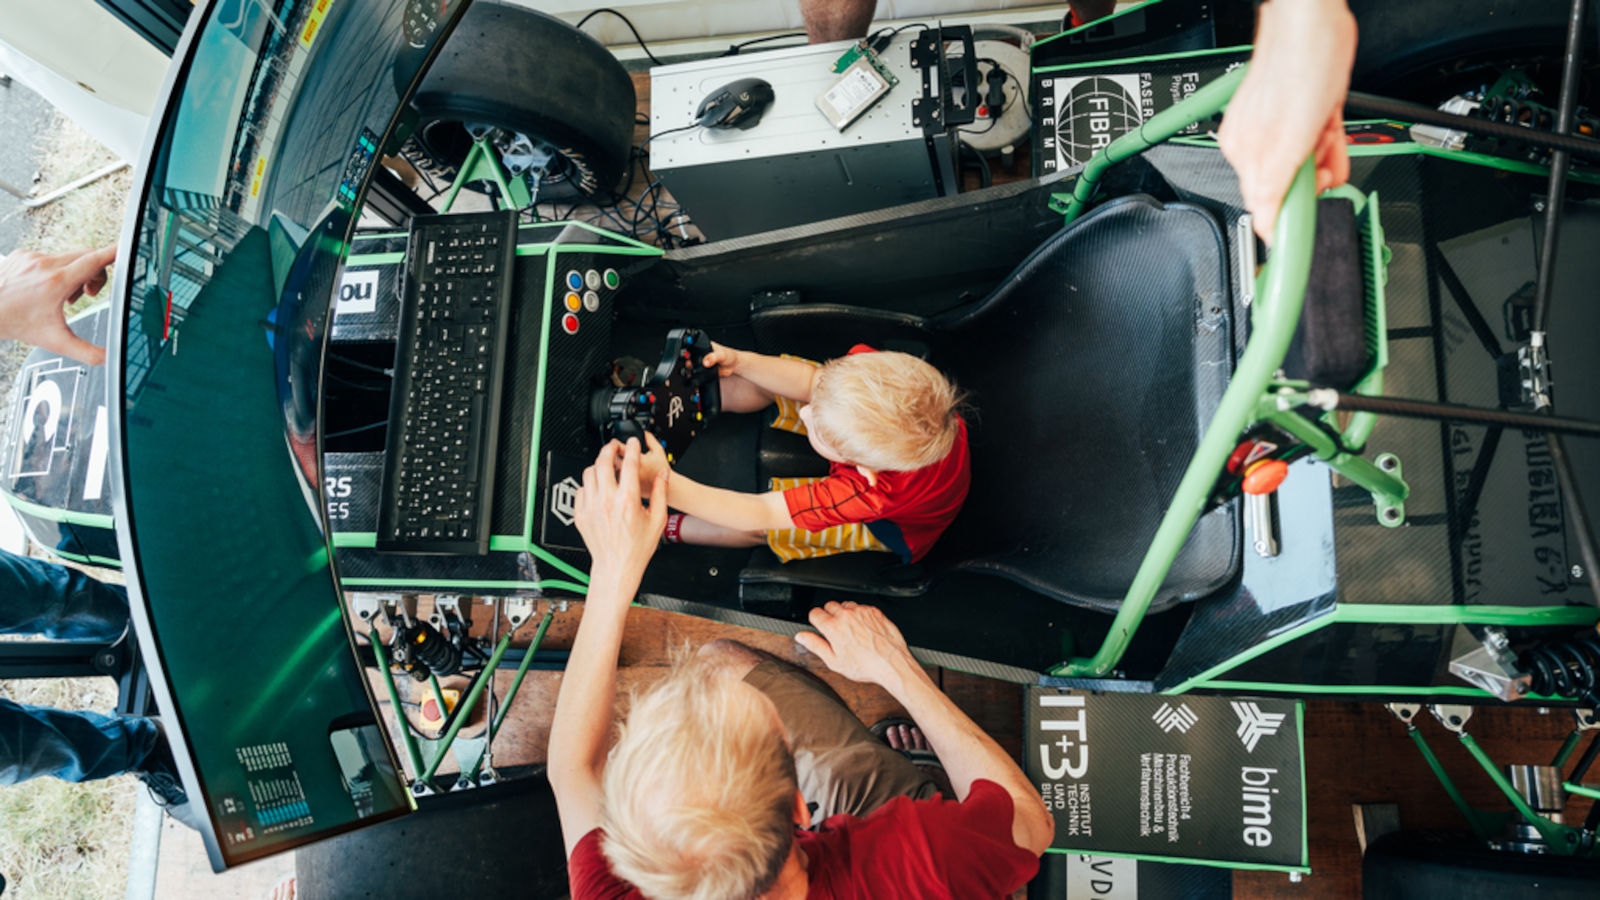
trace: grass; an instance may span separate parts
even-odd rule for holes
[[[0,789],[0,873],[7,879],[6,900],[35,900],[117,898],[124,896],[134,802],[142,786],[131,775],[83,784],[69,784],[47,777]],[[126,169],[30,213],[26,234],[17,248],[53,253],[103,246],[117,241],[132,175]],[[38,137],[42,193],[102,167],[116,158],[65,118],[58,116],[54,125]],[[116,705],[116,687],[109,678],[0,681],[0,697],[28,705],[109,711]],[[0,395],[7,393],[30,348],[13,342],[0,342]],[[75,303],[69,313],[95,302],[87,297]],[[89,569],[98,577],[120,580],[116,575]]]

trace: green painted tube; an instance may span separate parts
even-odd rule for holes
[[[1171,137],[1195,122],[1213,115],[1225,107],[1249,67],[1242,66],[1199,89],[1187,99],[1155,115],[1135,129],[1123,135],[1100,151],[1087,163],[1075,182],[1072,195],[1064,214],[1064,225],[1069,224],[1079,216],[1093,197],[1101,178],[1112,165],[1130,158]]]
[[[1218,407],[1182,479],[1099,651],[1091,658],[1075,658],[1057,667],[1054,674],[1072,677],[1105,675],[1120,660],[1206,503],[1216,478],[1244,427],[1254,419],[1258,401],[1275,371],[1281,366],[1300,315],[1309,273],[1315,227],[1314,169],[1309,159],[1298,171],[1285,198],[1274,232],[1274,250],[1259,279],[1252,335]]]
[[[1382,469],[1363,457],[1347,452],[1333,441],[1328,434],[1315,426],[1293,411],[1274,412],[1266,418],[1291,435],[1311,447],[1317,456],[1354,483],[1372,493],[1382,495],[1391,504],[1403,503],[1409,497],[1409,487],[1405,481]]]
[[[500,641],[480,676],[473,683],[457,714],[453,718],[450,725],[441,739],[438,754],[427,768],[422,780],[430,784],[439,766],[444,759],[459,732],[469,718],[485,687],[493,678],[501,658],[509,647],[512,635],[508,633]]]
[[[491,723],[489,732],[491,747],[494,736],[502,725],[516,696],[522,682],[549,626],[553,620],[553,613],[546,613],[526,651],[501,706]],[[469,777],[475,780],[482,766],[484,756],[480,756]]]
[[[1483,823],[1477,810],[1467,803],[1433,752],[1419,729],[1410,726],[1409,734],[1450,799],[1455,804],[1479,839],[1486,841],[1493,837]]]
[[[447,716],[449,712],[441,687],[436,675],[429,673],[429,681],[430,687],[437,704],[440,716]]]
[[[1551,766],[1558,769],[1563,768],[1581,739],[1582,731],[1575,729],[1570,733],[1552,761]]]
[[[419,748],[408,724],[405,711],[399,698],[386,650],[375,629],[369,631],[368,638],[385,685],[391,706],[397,720],[409,761],[414,772],[422,772],[424,768]]]
[[[1567,843],[1564,836],[1567,829],[1541,816],[1529,806],[1520,793],[1513,787],[1500,770],[1468,733],[1462,732],[1459,736],[1461,743],[1479,763],[1489,777],[1507,798],[1520,816],[1540,833],[1552,854],[1570,855],[1574,848]]]

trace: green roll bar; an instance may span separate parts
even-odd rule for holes
[[[1099,650],[1090,657],[1075,657],[1052,669],[1053,676],[1098,677],[1110,672],[1124,654],[1197,519],[1205,510],[1218,475],[1246,427],[1267,418],[1307,441],[1318,456],[1374,493],[1383,524],[1399,524],[1384,519],[1383,509],[1402,504],[1409,490],[1399,476],[1399,461],[1387,456],[1376,465],[1347,451],[1348,437],[1364,444],[1370,421],[1352,422],[1345,443],[1329,441],[1321,431],[1303,420],[1276,396],[1275,373],[1280,369],[1299,321],[1312,259],[1316,217],[1313,164],[1309,159],[1295,174],[1275,224],[1272,253],[1257,277],[1250,338],[1222,398],[1188,466]],[[1093,198],[1100,180],[1111,165],[1136,155],[1224,108],[1247,70],[1241,66],[1109,144],[1087,163],[1061,209],[1067,224],[1079,217]],[[1381,378],[1368,377],[1363,386],[1381,385]]]

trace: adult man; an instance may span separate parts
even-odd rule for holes
[[[175,775],[171,753],[155,719],[33,707],[0,698],[0,786],[48,775],[70,781],[88,781],[125,773],[137,774],[149,787],[158,802],[184,821],[189,814],[184,792]],[[118,639],[128,628],[129,610],[125,591],[65,567],[0,551],[0,634],[38,634],[54,640],[108,642]],[[64,305],[102,288],[116,247],[52,255],[17,250],[0,262],[0,340],[18,339],[96,366],[104,362],[104,351],[73,334],[64,319]]]
[[[649,508],[642,506],[638,484],[640,446],[632,439],[626,447],[611,442],[585,474],[576,510],[578,527],[594,558],[586,608],[559,694],[551,731],[548,771],[562,821],[573,899],[649,897],[655,900],[944,897],[967,899],[1004,897],[1031,878],[1053,834],[1053,821],[1017,764],[936,688],[912,657],[897,629],[875,608],[833,602],[811,614],[818,634],[801,634],[796,641],[840,675],[881,686],[908,709],[949,774],[955,800],[935,798],[888,759],[868,770],[861,763],[874,752],[852,736],[819,736],[804,724],[820,716],[818,698],[792,696],[793,680],[749,649],[722,641],[680,665],[659,684],[636,697],[615,748],[607,757],[615,697],[616,665],[627,609],[665,525],[666,473],[654,480]],[[840,814],[810,833],[811,803]]]

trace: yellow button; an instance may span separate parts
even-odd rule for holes
[[[565,298],[565,305],[571,311],[575,312],[581,309],[582,305],[581,297],[576,292],[569,292]]]

